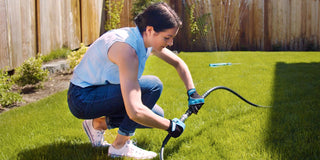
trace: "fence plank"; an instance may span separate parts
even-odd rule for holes
[[[272,0],[265,0],[264,3],[264,50],[270,51],[271,49],[271,28],[272,24],[270,19],[271,19],[272,12],[271,11],[272,6],[270,1]]]
[[[300,34],[301,40],[301,48],[300,46],[299,50],[305,48],[306,44],[306,40],[307,26],[308,12],[307,14],[308,10],[306,2],[302,2],[301,9],[301,36]]]
[[[71,49],[78,48],[81,42],[80,17],[80,5],[78,0],[69,0],[65,1],[61,0],[55,1],[57,0],[40,0],[39,7],[39,11],[40,19],[39,17],[40,30],[39,35],[40,43],[40,52],[44,55],[48,54],[52,51],[63,47],[67,47]]]
[[[101,33],[100,34],[101,27],[105,26],[100,24],[104,22],[102,22],[102,17],[104,10],[104,0],[81,0],[81,25],[82,41],[85,45],[89,45],[90,44],[99,37]]]
[[[0,18],[0,67],[1,69],[7,66],[12,66],[10,62],[11,62],[11,60],[8,48],[8,43],[7,20],[6,3],[6,1],[4,0],[0,0],[0,17],[4,17],[2,18]]]
[[[248,2],[244,0],[242,0],[240,6],[240,10],[242,14],[241,17],[243,18],[240,21],[240,49],[245,50],[249,50],[250,46],[249,26],[250,19],[249,8],[250,3],[246,3]]]
[[[278,41],[274,43],[276,44],[274,45],[280,45],[280,49],[282,50],[286,50],[287,39],[286,34],[288,30],[285,28],[289,25],[287,25],[287,20],[289,16],[287,13],[287,8],[288,0],[284,0],[280,1],[276,1],[278,2],[277,4],[278,6],[276,11],[277,13],[277,31],[273,31],[277,34],[273,36],[278,36]]]
[[[8,31],[7,29],[8,35],[8,49],[11,59],[11,66],[9,66],[13,68],[22,64],[24,60],[28,58],[36,55],[35,22],[35,9],[34,0],[17,1],[19,0],[8,0],[7,3]]]
[[[35,1],[33,0],[23,0],[25,1],[20,1],[21,3],[21,13],[21,28],[22,48],[22,57],[28,58],[31,57],[36,56],[37,52],[36,43],[36,25],[35,6]],[[18,62],[23,63],[24,60],[21,60]],[[21,59],[21,57],[18,57],[18,59]]]
[[[208,46],[207,50],[212,50],[217,51],[218,49],[217,43],[216,32],[214,31],[215,27],[215,19],[217,18],[214,18],[214,5],[211,0],[206,0],[204,4],[205,6],[205,13],[209,13],[210,14],[207,20],[208,21],[207,26],[208,24],[208,31],[206,39],[207,42],[209,43]]]
[[[253,28],[253,34],[250,43],[252,44],[251,46],[251,50],[263,50],[264,48],[264,0],[255,0],[253,1],[252,2],[252,13],[253,11],[252,17],[253,19],[251,24],[251,28]]]
[[[240,21],[242,18],[240,14],[242,14],[240,10],[240,8],[241,0],[233,0],[233,4],[234,3],[232,7],[233,7],[232,20],[231,22],[233,23],[231,27],[231,31],[233,31],[229,33],[229,35],[231,38],[229,41],[229,43],[232,43],[227,47],[230,48],[232,50],[238,50],[238,49],[240,45],[239,41],[240,39]]]
[[[317,28],[317,36],[318,46],[318,50],[320,50],[320,19],[319,21],[320,17],[320,0],[318,0],[317,11],[318,9],[317,17],[318,21]]]
[[[301,36],[300,38],[301,32],[301,1],[299,0],[293,0],[289,3],[290,7],[290,13],[291,11],[290,18],[290,36],[291,34],[290,43],[290,49],[293,50],[297,50],[300,48]]]
[[[40,34],[41,39],[40,44],[41,48],[40,53],[44,55],[48,54],[51,51],[62,47],[62,33],[61,29],[62,24],[61,5],[61,0],[55,1],[57,0],[40,0],[40,9],[39,13],[40,17],[39,21],[40,27],[40,32],[37,34]]]
[[[309,37],[309,49],[313,50],[319,48],[317,42],[318,37],[317,32],[318,26],[317,26],[319,21],[318,10],[319,2],[318,0],[314,0],[310,2],[308,8],[310,8],[308,17],[309,16],[310,16],[309,25],[310,31],[309,35],[306,36]]]
[[[62,6],[62,35],[63,37],[62,42],[64,47],[67,47],[71,49],[75,49],[78,48],[81,42],[81,37],[80,18],[80,2],[77,0],[70,0],[66,1],[63,1]]]
[[[129,0],[124,0],[124,6],[120,16],[120,22],[121,20],[120,25],[122,27],[131,27],[136,25],[133,22],[133,18],[135,18],[131,16],[131,10],[133,3],[133,1]]]

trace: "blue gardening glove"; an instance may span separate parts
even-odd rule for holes
[[[167,130],[170,136],[176,138],[180,136],[184,130],[185,129],[185,125],[180,119],[176,118],[172,119],[174,120],[170,120],[170,125],[168,129]]]
[[[188,97],[188,104],[189,108],[192,112],[193,113],[197,114],[200,109],[204,103],[204,98],[198,94],[195,88],[191,89],[187,91]]]

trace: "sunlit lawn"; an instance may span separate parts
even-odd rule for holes
[[[254,103],[273,106],[273,108],[258,108],[252,107],[228,92],[222,90],[214,91],[206,98],[206,102],[197,115],[193,115],[186,120],[186,129],[182,136],[176,139],[171,139],[166,146],[164,154],[165,159],[204,159],[300,159],[320,159],[320,153],[320,75],[320,52],[214,52],[206,53],[180,53],[179,55],[189,65],[197,89],[200,94],[213,87],[222,85],[232,89]],[[35,103],[0,114],[0,159],[76,159],[110,159],[107,155],[107,149],[92,148],[81,126],[82,121],[72,116],[67,106],[66,90]],[[157,75],[162,81],[164,85],[164,90],[158,104],[163,107],[167,118],[179,117],[187,110],[187,98],[185,89],[173,67],[166,64],[152,55],[147,63],[145,74]],[[163,140],[167,133],[157,129],[138,130],[133,138],[141,148],[159,152]],[[234,65],[211,68],[209,63],[230,62]],[[110,142],[115,138],[116,130],[106,132],[105,139]]]

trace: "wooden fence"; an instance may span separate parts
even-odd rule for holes
[[[0,35],[0,68],[7,66],[11,67],[15,67],[20,64],[28,57],[34,56],[37,51],[36,32],[36,27],[35,23],[36,19],[35,9],[36,5],[34,0],[25,0],[21,1],[15,0],[0,0]]]
[[[56,49],[67,47],[71,49],[75,49],[79,48],[81,42],[86,45],[90,44],[103,33],[105,32],[104,28],[105,20],[108,18],[105,14],[105,0],[0,0],[0,35],[0,68],[3,68],[7,66],[12,69],[20,65],[28,58],[34,56],[40,53],[45,55]],[[124,8],[121,17],[121,26],[133,26],[130,15],[130,10],[132,5],[132,1],[124,0]],[[110,0],[111,2],[117,0]]]
[[[171,0],[175,5],[175,10],[179,12],[184,21],[184,29],[182,29],[183,34],[179,35],[176,42],[176,48],[187,51],[200,50],[208,51],[233,50],[285,50],[296,50],[300,51],[307,50],[320,50],[320,0],[205,0],[201,1],[197,0],[181,0],[177,1]],[[210,30],[206,33],[201,33],[197,35],[199,40],[195,42],[190,41],[196,36],[191,35],[189,26],[190,22],[188,12],[185,8],[185,6],[195,5],[195,17],[201,17],[209,13],[205,19],[205,23]]]
[[[253,0],[249,5],[248,13],[244,15],[244,20],[241,29],[243,36],[241,38],[243,47],[252,50],[320,50],[320,0]]]
[[[184,22],[184,24],[179,33],[172,48],[181,51],[203,51],[238,50],[320,50],[320,0],[200,0],[167,0],[170,5],[174,8]],[[105,12],[105,0],[0,0],[0,68],[7,66],[11,69],[21,65],[24,60],[39,53],[46,54],[53,50],[63,47],[67,47],[71,49],[75,49],[79,47],[81,42],[88,45],[105,32],[104,27],[105,21],[109,19]],[[131,20],[130,10],[134,0],[125,0],[123,10],[121,16],[121,26],[134,26]],[[199,28],[206,28],[207,31],[201,30],[193,35],[190,31],[190,9],[193,4],[195,6],[194,13],[194,21],[198,22]]]

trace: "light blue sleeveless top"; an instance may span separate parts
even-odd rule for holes
[[[145,48],[143,39],[137,27],[127,27],[109,31],[104,34],[100,37],[90,46],[79,64],[75,67],[71,81],[75,85],[82,87],[86,87],[94,85],[101,85],[109,83],[114,84],[120,84],[119,75],[119,70],[118,66],[109,60],[108,55],[108,51],[111,46],[116,42],[124,42],[130,45],[135,51],[137,55],[139,60],[138,79],[141,77],[144,70],[146,61],[151,52],[152,48]]]

